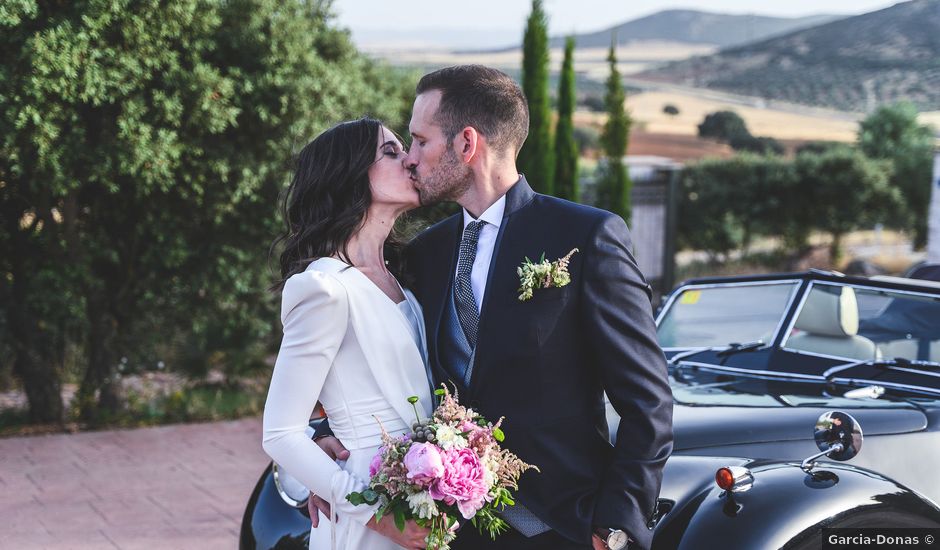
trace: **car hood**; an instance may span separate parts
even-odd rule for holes
[[[781,441],[812,440],[815,423],[820,415],[837,407],[741,407],[721,406],[692,406],[677,403],[674,407],[674,451],[729,445]],[[924,430],[928,424],[927,417],[917,408],[852,408],[838,407],[858,420],[866,436],[906,433]]]

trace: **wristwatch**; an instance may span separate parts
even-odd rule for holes
[[[631,541],[627,533],[619,529],[603,528],[597,528],[594,533],[604,542],[606,547],[611,550],[628,550]]]

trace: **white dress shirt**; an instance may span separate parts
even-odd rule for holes
[[[479,219],[475,219],[467,210],[463,208],[464,230],[472,221],[485,221],[486,223],[481,229],[478,237],[477,250],[471,273],[471,285],[478,311],[482,310],[482,305],[489,269],[505,208],[506,197],[504,194],[482,214]]]

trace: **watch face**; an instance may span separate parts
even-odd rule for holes
[[[607,546],[612,550],[622,550],[627,547],[628,539],[627,534],[622,531],[613,530],[608,537],[607,542]]]

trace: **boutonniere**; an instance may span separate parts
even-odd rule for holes
[[[546,261],[544,251],[538,263],[534,263],[527,256],[524,262],[517,270],[520,279],[519,300],[525,301],[531,298],[535,289],[539,288],[562,287],[568,285],[571,280],[568,265],[572,256],[580,250],[574,247],[567,255],[552,262]]]

